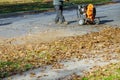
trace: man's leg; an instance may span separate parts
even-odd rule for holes
[[[61,22],[65,22],[65,19],[63,15],[63,6],[61,4],[59,11],[59,17]]]
[[[68,24],[67,20],[66,22],[64,17],[63,14],[63,6],[60,6],[60,19],[61,23]]]
[[[60,9],[59,5],[55,5],[54,8],[55,6],[56,15],[55,19],[55,23],[57,23],[59,20],[59,9]]]
[[[55,23],[57,23],[60,19],[60,23],[68,24],[68,22],[66,22],[64,17],[63,14],[63,6],[59,5],[57,5],[55,6],[56,14],[57,14],[55,19]]]

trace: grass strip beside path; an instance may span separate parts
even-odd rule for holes
[[[81,79],[84,80],[119,80],[120,78],[120,62],[118,63],[114,63],[113,65],[113,63],[103,67],[99,67],[98,65],[98,67],[94,67],[92,72],[87,73],[84,78]]]
[[[47,3],[43,3],[43,1],[41,0],[36,0],[38,1],[34,0],[36,1],[31,1],[30,3],[30,1],[23,3],[9,2],[5,3],[7,2],[0,2],[0,14],[9,13],[17,12],[26,11],[47,11],[53,9],[53,5],[52,2]],[[101,4],[109,2],[111,2],[111,0],[93,0],[95,1],[91,0],[70,0],[70,2],[78,4],[83,4],[90,3],[97,4]],[[67,2],[63,5],[68,6],[69,6],[71,5]]]

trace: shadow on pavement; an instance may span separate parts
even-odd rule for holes
[[[72,20],[74,21],[68,21],[70,25],[71,24],[77,22],[77,20]]]
[[[99,22],[101,23],[99,24],[104,24],[107,23],[115,21],[113,20],[103,20]]]

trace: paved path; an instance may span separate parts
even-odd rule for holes
[[[114,2],[120,2],[120,0],[111,0]]]

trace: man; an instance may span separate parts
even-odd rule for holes
[[[55,8],[56,14],[55,23],[58,23],[59,22],[60,24],[65,23],[63,24],[68,24],[68,22],[66,22],[64,17],[63,14],[63,2],[66,1],[70,1],[68,0],[53,0],[53,4]]]

